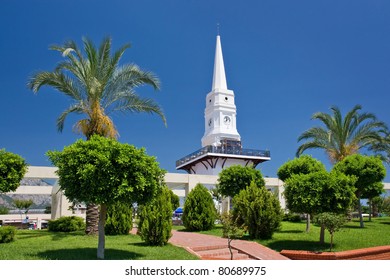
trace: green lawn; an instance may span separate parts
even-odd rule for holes
[[[334,244],[333,251],[341,251],[385,245],[390,245],[390,217],[384,218],[374,218],[371,222],[365,221],[365,228],[360,228],[359,220],[353,220],[345,225],[341,230],[335,233],[334,238]],[[275,232],[271,240],[262,240],[257,242],[278,251],[285,249],[295,250],[328,251],[330,246],[330,236],[328,232],[325,233],[325,240],[326,244],[320,247],[319,242],[320,228],[313,224],[309,233],[305,232],[306,223],[304,222],[299,223],[283,222],[281,230]]]
[[[19,230],[17,234],[17,241],[0,245],[0,260],[95,260],[97,249],[97,236],[86,236],[82,233],[55,233],[44,230]],[[169,244],[163,247],[146,246],[139,236],[128,235],[126,236],[106,236],[106,240],[105,259],[112,260],[193,260],[197,258],[182,248],[176,247]]]
[[[374,218],[371,222],[365,221],[365,228],[360,228],[358,220],[354,220],[348,223],[339,231],[334,234],[334,244],[333,251],[341,251],[385,245],[390,245],[390,217],[384,217],[382,218]],[[294,250],[328,251],[330,246],[330,236],[328,232],[325,233],[325,240],[326,244],[321,246],[319,243],[320,228],[312,223],[310,233],[305,232],[306,226],[306,222],[304,221],[299,223],[283,222],[280,230],[274,233],[272,239],[266,240],[254,240],[257,242],[278,251],[285,249]],[[209,231],[201,232],[200,233],[218,236],[222,236],[222,229],[220,225],[217,225],[216,228]],[[184,227],[174,227],[178,230],[184,230]]]

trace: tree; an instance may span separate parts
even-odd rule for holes
[[[240,193],[233,198],[233,216],[234,218],[240,226],[247,229],[250,237],[257,239],[267,239],[271,238],[274,232],[279,229],[283,214],[279,201],[276,197],[263,186],[258,187],[254,181],[245,189],[240,191]]]
[[[227,212],[224,212],[221,216],[221,220],[223,233],[223,237],[228,239],[228,246],[231,258],[232,261],[233,259],[233,253],[231,245],[231,242],[235,239],[241,238],[244,234],[244,229],[242,228],[238,225],[236,220],[231,213]]]
[[[138,233],[141,237],[148,245],[152,245],[161,246],[166,245],[168,241],[172,235],[171,231],[172,229],[172,206],[170,200],[170,191],[167,187],[163,187],[158,195],[151,201],[145,204],[140,206],[139,213],[139,218]]]
[[[294,175],[305,174],[311,174],[317,172],[326,172],[326,169],[323,163],[312,157],[308,155],[303,155],[302,157],[296,158],[285,163],[278,169],[277,174],[279,179],[285,182]],[[311,210],[312,208],[305,203],[302,205],[298,203],[295,207],[293,204],[295,194],[289,198],[290,205],[287,207],[291,211],[299,213],[306,213],[307,217],[306,232],[310,232],[310,214],[312,214]],[[287,192],[285,192],[285,195],[291,196],[290,190],[287,186]],[[312,201],[305,201],[308,203],[315,203]],[[311,183],[310,187],[312,188],[315,186]],[[300,194],[300,195],[304,196],[304,193]],[[307,209],[309,212],[306,212]]]
[[[33,201],[31,199],[27,200],[18,199],[14,199],[13,202],[13,203],[18,210],[19,208],[20,215],[22,220],[22,214],[25,214],[26,216],[26,221],[27,219],[27,215],[29,208],[33,205]],[[24,210],[24,213],[22,213],[22,210]]]
[[[22,180],[24,176],[27,171],[27,165],[24,159],[18,155],[8,152],[4,149],[0,149],[0,194],[3,193],[15,191],[20,185],[20,181]]]
[[[42,86],[49,86],[68,96],[74,102],[57,118],[57,127],[60,132],[63,130],[66,118],[71,113],[85,115],[84,119],[79,120],[75,125],[75,130],[82,133],[88,141],[95,134],[106,137],[115,138],[119,135],[112,120],[109,116],[112,112],[133,113],[145,112],[159,115],[166,125],[166,119],[159,105],[149,98],[141,98],[136,94],[135,89],[143,85],[151,85],[155,90],[159,89],[159,80],[153,73],[141,70],[136,64],[126,64],[120,67],[119,62],[125,51],[131,46],[127,44],[121,47],[111,55],[111,38],[106,37],[97,49],[89,39],[83,38],[84,53],[74,41],[68,41],[63,46],[55,45],[49,49],[57,51],[64,57],[64,61],[58,63],[54,71],[46,71],[38,72],[29,79],[28,86],[34,93],[38,92]],[[94,234],[97,230],[98,209],[96,205],[87,204],[87,222],[86,233]]]
[[[128,235],[133,226],[132,206],[133,205],[119,202],[117,202],[108,206],[107,211],[107,217],[105,227],[105,234],[110,235]]]
[[[390,197],[385,197],[383,200],[383,202],[381,210],[382,212],[390,216]]]
[[[290,160],[285,163],[280,167],[279,168],[277,172],[277,175],[280,180],[285,181],[293,175],[298,174],[308,174],[319,171],[323,171],[326,170],[326,169],[323,163],[309,155],[303,155],[299,157],[292,160]]]
[[[339,162],[349,155],[358,153],[361,149],[366,148],[378,153],[389,150],[389,143],[385,142],[388,134],[388,129],[384,122],[378,121],[375,115],[370,113],[360,113],[361,105],[357,105],[343,117],[338,107],[332,106],[331,108],[333,115],[321,112],[315,113],[311,118],[321,121],[325,127],[314,127],[307,130],[299,136],[298,141],[307,141],[299,146],[296,153],[299,157],[306,149],[324,149],[332,163]]]
[[[82,201],[99,205],[100,207],[99,224],[99,237],[97,255],[98,259],[104,259],[105,237],[104,229],[108,207],[118,202],[130,204],[136,202],[141,204],[145,203],[154,197],[158,192],[163,182],[164,171],[160,169],[154,157],[148,156],[143,148],[138,149],[131,145],[127,144],[122,144],[115,140],[95,135],[87,141],[79,140],[73,144],[64,148],[63,151],[50,151],[47,153],[49,158],[54,165],[58,167],[59,183],[66,197],[71,200]]]
[[[354,180],[351,178],[339,172],[335,171],[328,172],[326,171],[319,171],[307,174],[296,174],[287,179],[285,183],[285,190],[284,194],[287,206],[291,211],[299,213],[308,213],[312,215],[319,214],[325,212],[329,212],[345,214],[351,206],[354,201]],[[320,243],[324,243],[324,234],[325,228],[322,227],[320,234]]]
[[[329,212],[324,212],[316,216],[316,220],[320,225],[326,229],[327,229],[330,234],[331,238],[330,245],[330,251],[332,251],[333,245],[333,243],[334,233],[340,230],[340,229],[346,222],[346,220],[345,215],[341,214],[337,214]]]
[[[180,205],[180,200],[179,196],[175,194],[172,190],[169,189],[169,199],[172,206],[172,212],[176,210]]]
[[[206,187],[201,184],[197,184],[191,191],[188,195],[185,201],[183,214],[182,219],[184,225],[187,230],[194,231],[209,230],[213,228],[217,215],[213,200],[211,195]]]
[[[364,156],[359,154],[355,154],[347,157],[343,160],[339,162],[335,165],[333,169],[343,173],[356,179],[355,185],[355,194],[358,201],[358,205],[360,220],[360,227],[364,227],[363,219],[362,214],[362,208],[361,204],[360,199],[365,198],[371,198],[381,194],[383,191],[383,184],[379,183],[385,178],[386,174],[386,170],[380,158],[375,156]]]
[[[222,170],[219,175],[217,186],[218,191],[221,195],[233,197],[241,191],[250,185],[252,181],[255,181],[255,184],[259,187],[265,186],[265,182],[260,171],[253,168],[254,167],[248,166],[234,165],[229,167]]]

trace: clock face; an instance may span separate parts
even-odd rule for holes
[[[224,119],[223,118],[225,124],[230,124],[231,120],[229,116],[225,116]]]

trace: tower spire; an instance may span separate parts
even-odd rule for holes
[[[215,58],[214,65],[213,82],[212,87],[212,91],[217,90],[215,89],[223,90],[227,90],[227,85],[225,71],[223,58],[222,51],[221,43],[219,34],[217,35],[216,44]]]

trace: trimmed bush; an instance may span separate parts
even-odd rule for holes
[[[280,226],[283,215],[278,199],[264,187],[259,187],[253,182],[248,187],[233,198],[233,215],[240,225],[247,229],[251,238],[256,239],[267,239],[271,238],[273,234]]]
[[[12,226],[3,226],[1,227],[0,228],[0,243],[6,243],[13,242],[15,239],[16,232],[16,228]]]
[[[300,215],[295,213],[285,213],[283,216],[283,221],[297,222],[301,222],[301,220],[302,220]]]
[[[172,211],[175,211],[180,205],[180,199],[178,195],[174,194],[175,193],[171,190],[169,190],[171,204],[172,206]]]
[[[138,233],[143,241],[147,244],[157,246],[162,246],[167,244],[169,239],[173,235],[171,234],[172,226],[172,207],[169,190],[167,187],[163,187],[158,195],[150,202],[146,204],[139,207],[139,216]]]
[[[1,206],[0,207],[0,215],[7,214],[9,213],[9,209],[7,207]]]
[[[58,232],[69,232],[83,230],[85,229],[85,224],[84,220],[80,217],[74,216],[65,216],[56,220],[52,220],[48,222],[48,229],[49,231]]]
[[[129,234],[130,230],[131,230],[133,225],[132,218],[132,205],[130,205],[119,202],[109,206],[107,210],[107,218],[105,228],[105,233],[108,235],[125,235]]]
[[[184,225],[187,230],[194,231],[210,230],[214,227],[215,221],[217,217],[217,213],[215,207],[214,202],[210,193],[206,187],[201,184],[197,184],[193,190],[189,193],[184,205],[184,209],[182,219]]]

